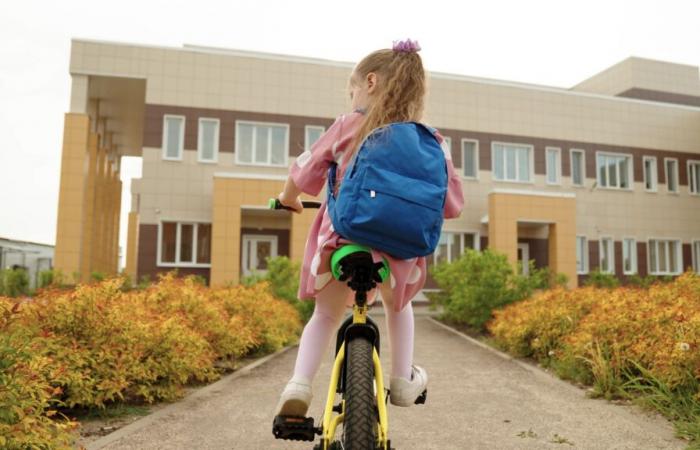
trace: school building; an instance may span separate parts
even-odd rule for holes
[[[142,157],[142,178],[132,180],[129,215],[126,272],[138,279],[177,267],[182,274],[201,274],[214,286],[237,281],[244,275],[265,268],[265,256],[286,255],[300,261],[315,209],[300,215],[266,209],[267,200],[280,192],[290,166],[349,105],[346,83],[354,64],[310,58],[185,45],[175,48],[75,39],[72,43],[70,66],[72,85],[69,111],[65,114],[55,264],[66,273],[116,272],[117,268],[119,213],[121,201],[120,162],[122,156]],[[622,277],[632,274],[678,274],[690,266],[700,272],[700,80],[698,67],[631,57],[568,89],[442,73],[430,73],[426,120],[448,137],[453,163],[462,176],[465,205],[461,218],[445,221],[441,243],[431,261],[455,260],[466,248],[491,248],[506,253],[511,261],[534,259],[538,267],[546,266],[566,274],[574,287],[595,267]]]

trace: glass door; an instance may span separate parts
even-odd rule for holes
[[[277,236],[271,235],[243,235],[242,240],[242,248],[241,252],[242,256],[242,272],[245,277],[254,274],[265,274],[267,271],[267,263],[266,258],[272,258],[277,256],[278,242]]]

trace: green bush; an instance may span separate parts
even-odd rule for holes
[[[0,295],[3,295],[11,297],[16,297],[22,295],[29,295],[29,278],[26,270],[22,268],[18,268],[16,269],[6,269],[0,271]]]
[[[443,319],[455,323],[467,325],[480,331],[484,331],[484,326],[490,318],[493,310],[527,297],[537,289],[545,289],[555,280],[547,269],[535,269],[534,262],[530,261],[530,277],[516,274],[505,255],[488,250],[481,252],[469,249],[461,258],[451,263],[443,263],[431,268],[431,273],[441,290],[431,295],[431,300],[443,305],[444,309]]]
[[[585,286],[591,286],[601,288],[614,288],[619,286],[619,281],[617,277],[613,274],[600,271],[601,270],[597,268],[589,273],[588,276],[584,283]]]
[[[267,258],[267,265],[268,269],[265,274],[253,274],[242,279],[240,283],[250,287],[258,282],[265,281],[269,282],[271,294],[276,297],[285,300],[294,306],[300,314],[303,323],[307,322],[313,313],[314,305],[314,301],[302,301],[298,299],[297,294],[299,285],[300,271],[300,263],[291,261],[287,256],[280,256],[272,258]]]

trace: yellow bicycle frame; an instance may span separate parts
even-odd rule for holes
[[[345,411],[345,401],[342,402],[342,413],[332,418],[334,401],[340,373],[345,356],[345,343],[342,343],[338,351],[333,366],[324,413],[322,425],[322,436],[324,444],[324,450],[328,449],[334,437],[337,426],[343,422]],[[375,347],[373,353],[374,374],[376,390],[375,398],[379,415],[379,419],[377,432],[378,440],[382,449],[388,450],[388,419],[385,400],[383,376],[379,356]],[[353,324],[362,324],[366,323],[367,306],[359,307],[356,303],[353,307]]]

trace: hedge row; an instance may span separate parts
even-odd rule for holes
[[[188,383],[213,381],[242,357],[253,353],[273,351],[296,340],[302,327],[297,310],[288,303],[273,297],[267,284],[209,289],[192,277],[177,278],[172,273],[160,276],[160,281],[143,290],[127,290],[124,277],[78,287],[69,291],[55,288],[40,290],[35,298],[22,300],[0,297],[0,449],[38,448],[65,449],[72,448],[78,423],[65,416],[73,409],[104,408],[113,402],[150,403],[159,400],[171,401],[181,397]]]

